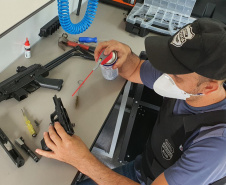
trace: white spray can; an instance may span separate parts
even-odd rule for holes
[[[117,59],[117,53],[113,51],[110,55],[108,55],[106,59],[109,61],[103,65],[100,65],[103,77],[108,80],[114,80],[118,75],[118,69],[113,69],[113,65],[116,63]]]

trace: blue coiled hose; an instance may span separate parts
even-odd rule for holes
[[[69,0],[57,0],[58,4],[58,14],[60,23],[62,27],[67,33],[72,34],[78,34],[82,33],[87,29],[88,29],[95,17],[98,1],[99,0],[88,0],[88,4],[87,7],[86,12],[83,18],[79,23],[75,24],[72,23],[70,19],[69,8]]]

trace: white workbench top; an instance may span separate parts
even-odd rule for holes
[[[14,140],[22,136],[29,147],[34,150],[41,147],[40,142],[43,137],[43,132],[48,130],[48,126],[50,122],[50,114],[54,112],[54,103],[52,98],[55,94],[61,98],[70,118],[71,122],[76,124],[74,129],[76,135],[80,136],[89,148],[94,141],[122,88],[126,81],[120,77],[112,81],[105,80],[102,76],[100,68],[95,71],[80,90],[79,95],[79,106],[75,109],[75,99],[72,94],[78,86],[76,81],[83,80],[87,76],[94,66],[95,62],[78,57],[73,57],[51,71],[48,77],[51,78],[64,79],[63,89],[59,92],[54,90],[41,88],[31,94],[27,98],[20,102],[13,99],[0,102],[0,127],[4,131],[11,141],[15,144]],[[0,184],[9,185],[15,184],[20,185],[69,185],[72,181],[77,171],[76,169],[69,165],[58,161],[42,157],[40,161],[36,163],[29,157],[20,148],[15,145],[25,159],[24,166],[17,168],[5,152],[0,146]],[[124,15],[127,11],[107,5],[99,3],[96,17],[93,24],[85,33],[78,35],[70,35],[70,39],[78,39],[79,36],[84,36],[97,37],[99,41],[115,39],[128,44],[137,55],[144,49],[144,38],[137,36],[133,36],[125,31]],[[26,59],[22,56],[5,70],[0,75],[0,82],[16,73],[16,67],[21,65],[28,66],[35,63],[46,64],[64,53],[66,53],[57,46],[58,37],[64,32],[61,28],[51,36],[41,39],[32,49],[32,58]],[[41,122],[39,127],[34,126],[38,133],[37,138],[32,138],[26,127],[21,111],[21,109],[25,109],[28,117],[32,122],[35,120]],[[84,6],[80,12],[85,12]],[[84,17],[82,13],[80,17]],[[67,47],[67,51],[71,49]]]

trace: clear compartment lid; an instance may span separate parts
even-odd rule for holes
[[[190,16],[193,8],[195,4],[196,0],[144,0],[144,4],[152,5],[154,6],[161,7],[161,8],[176,12],[189,16]]]

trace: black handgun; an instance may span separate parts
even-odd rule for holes
[[[0,143],[3,148],[9,156],[14,163],[15,163],[18,168],[24,165],[25,162],[23,157],[21,155],[17,150],[10,140],[8,138],[4,132],[3,132],[1,128],[0,129]]]
[[[73,56],[74,56],[75,51],[79,48],[73,48],[73,49],[69,51],[43,66],[39,64],[34,64],[28,67],[22,66],[17,67],[17,74],[14,75],[0,83],[0,102],[7,99],[14,98],[19,101],[23,100],[23,99],[27,98],[28,94],[33,92],[38,89],[38,88],[43,87],[56,90],[61,90],[63,82],[63,80],[61,79],[56,79],[44,78],[49,75],[49,71],[62,63],[69,58]]]
[[[56,94],[53,98],[55,105],[55,111],[50,115],[51,123],[53,126],[55,122],[59,122],[64,129],[67,133],[67,134],[72,135],[74,134],[73,125],[70,120],[68,116],[67,112],[62,103],[61,98],[57,98]],[[43,138],[41,141],[41,143],[42,149],[47,151],[51,151],[46,145],[46,144]]]

